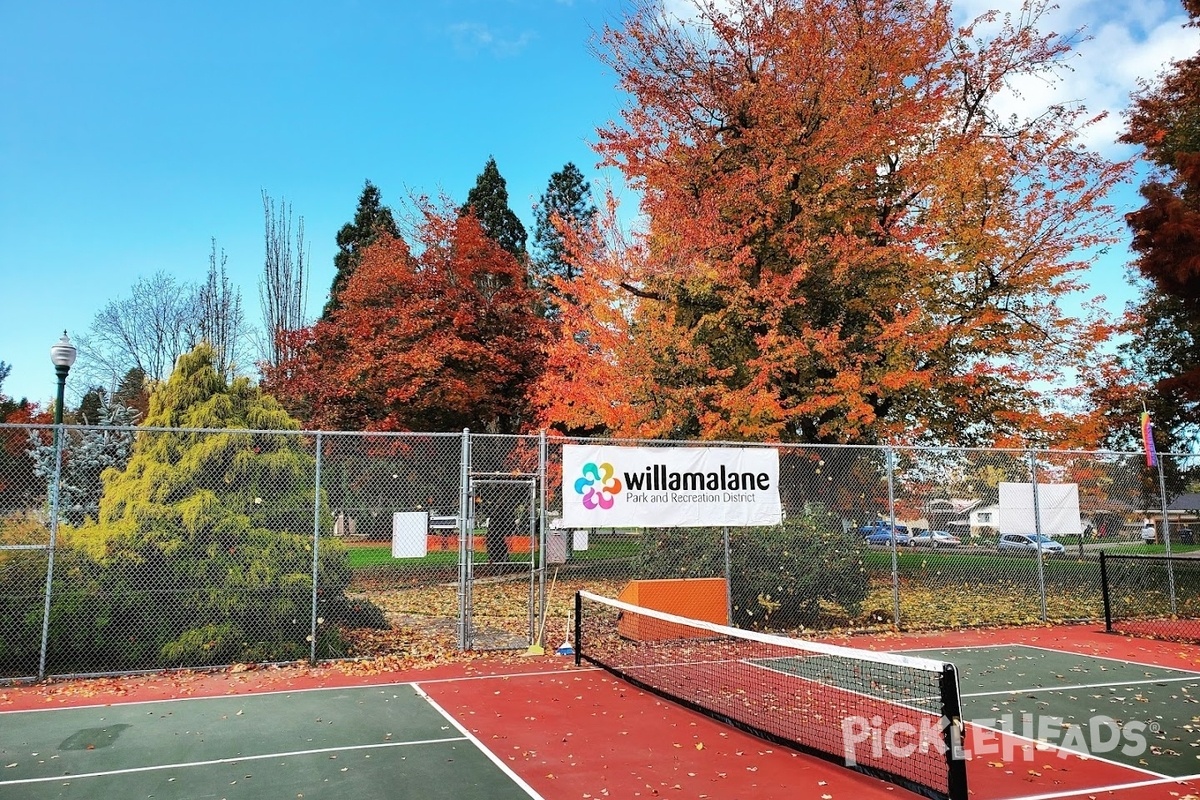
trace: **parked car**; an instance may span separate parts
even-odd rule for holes
[[[1158,537],[1157,530],[1153,522],[1146,521],[1141,530],[1141,540],[1148,545],[1152,545],[1156,543]]]
[[[1001,535],[998,541],[997,548],[1001,551],[1035,552],[1040,548],[1043,554],[1061,554],[1065,551],[1062,544],[1044,535],[1034,534],[1011,533]]]
[[[897,526],[894,533],[889,526],[877,529],[865,536],[864,540],[867,544],[874,545],[891,545],[894,537],[896,545],[904,546],[910,544],[911,537],[906,527],[902,526]]]
[[[892,526],[890,522],[884,520],[880,520],[868,525],[863,526],[858,529],[860,535],[864,537],[879,533],[891,534]],[[895,525],[895,531],[903,536],[908,536],[910,532],[906,525]]]
[[[908,544],[915,546],[942,547],[957,547],[961,545],[961,539],[943,531],[920,529],[914,529]]]

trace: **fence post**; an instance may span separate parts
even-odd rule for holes
[[[1109,586],[1107,571],[1106,555],[1103,549],[1100,553],[1100,572],[1102,588],[1102,597],[1106,632],[1112,632],[1112,623],[1111,606]]]
[[[548,446],[545,428],[539,431],[537,493],[538,559],[539,593],[537,623],[534,634],[538,639],[534,644],[543,645],[539,631],[545,631],[549,599],[546,592],[546,567],[547,529],[546,500]]]
[[[731,563],[730,534],[728,526],[723,526],[724,569],[726,581],[726,624],[733,625],[732,608],[732,577]]]
[[[473,548],[473,515],[469,472],[471,456],[470,432],[468,428],[463,428],[460,452],[459,544],[458,610],[459,616],[457,627],[458,643],[459,650],[467,650],[470,646],[471,591]]]
[[[49,634],[49,626],[52,602],[52,587],[59,521],[62,457],[65,444],[65,427],[60,422],[55,428],[55,464],[50,494],[50,537],[47,564],[42,633],[39,658],[38,679],[43,680],[46,675],[46,670]]]
[[[315,665],[317,661],[318,617],[318,590],[320,555],[320,508],[322,453],[322,433],[317,430],[315,444],[316,455],[315,463],[313,513],[313,547],[311,613],[310,646],[310,663]]]
[[[1044,556],[1042,548],[1042,525],[1039,498],[1036,450],[1030,450],[1028,454],[1035,527],[1035,534],[1040,602],[1041,619],[1043,623],[1048,623],[1048,614],[1044,565]]]
[[[574,660],[577,667],[581,665],[582,640],[581,642],[582,632],[581,616],[582,608],[582,602],[581,593],[577,590],[575,594],[574,603]]]
[[[895,458],[893,448],[889,446],[884,448],[887,470],[888,504],[891,529],[891,566],[893,582],[894,617],[894,625],[898,630],[901,625],[900,590],[899,585],[896,522],[894,475],[895,469]]]

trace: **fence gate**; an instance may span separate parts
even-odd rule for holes
[[[537,517],[537,482],[534,476],[476,474],[469,476],[468,511],[465,529],[470,534],[460,537],[460,566],[462,593],[460,608],[460,643],[467,649],[484,650],[528,648],[537,638],[539,576],[540,572]]]

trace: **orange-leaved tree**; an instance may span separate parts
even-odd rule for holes
[[[1079,292],[1091,255],[1116,234],[1104,196],[1129,165],[1109,163],[1083,145],[1080,134],[1093,122],[1079,106],[1001,109],[1010,88],[1029,78],[1050,78],[1071,49],[1067,39],[1034,31],[1044,3],[1034,2],[1019,17],[985,18],[981,27],[955,28],[947,2],[882,0],[693,0],[695,15],[674,18],[655,2],[638,3],[620,26],[604,30],[600,51],[631,98],[620,119],[601,130],[598,150],[641,195],[640,222],[632,233],[620,232],[620,211],[611,206],[590,237],[574,237],[572,249],[580,274],[565,293],[574,298],[535,394],[543,423],[568,430],[600,428],[617,435],[810,441],[1062,442],[1092,435],[1093,426],[1073,424],[1064,434],[1056,405],[1076,393],[1073,373],[1103,366],[1102,344],[1113,332],[1094,307],[1070,317],[1061,303]]]
[[[381,234],[363,253],[361,262],[339,294],[340,307],[310,328],[290,333],[298,356],[266,371],[267,387],[310,426],[324,429],[363,430],[457,431],[465,428],[514,433],[528,423],[526,387],[541,367],[546,325],[520,263],[484,233],[476,217],[424,204],[411,248],[403,239]]]

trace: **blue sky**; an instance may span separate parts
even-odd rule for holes
[[[225,252],[250,322],[260,318],[257,284],[263,257],[262,191],[291,203],[295,215],[304,217],[311,264],[308,313],[318,314],[333,275],[334,233],[351,218],[364,179],[379,185],[386,203],[398,207],[409,192],[446,193],[461,201],[490,155],[508,181],[511,205],[532,232],[532,206],[552,173],[572,160],[598,188],[605,180],[591,147],[596,128],[614,116],[622,103],[613,75],[588,50],[593,34],[621,11],[618,0],[431,0],[422,3],[277,0],[246,2],[9,2],[0,4],[0,358],[13,368],[1,391],[45,403],[55,392],[48,350],[64,329],[82,335],[105,302],[123,296],[137,279],[163,269],[188,282],[204,277],[212,236]],[[1196,53],[1200,38],[1179,26],[1185,20],[1177,2],[1113,3],[1106,0],[1064,0],[1048,26],[1059,31],[1085,25],[1096,40],[1083,47],[1061,92],[1114,115],[1093,134],[1093,144],[1113,156],[1128,155],[1112,143],[1137,76],[1153,76],[1167,59]],[[1094,291],[1124,300],[1123,253],[1095,275]],[[959,16],[1014,3],[962,0]],[[1123,212],[1136,205],[1132,189],[1117,198]]]

